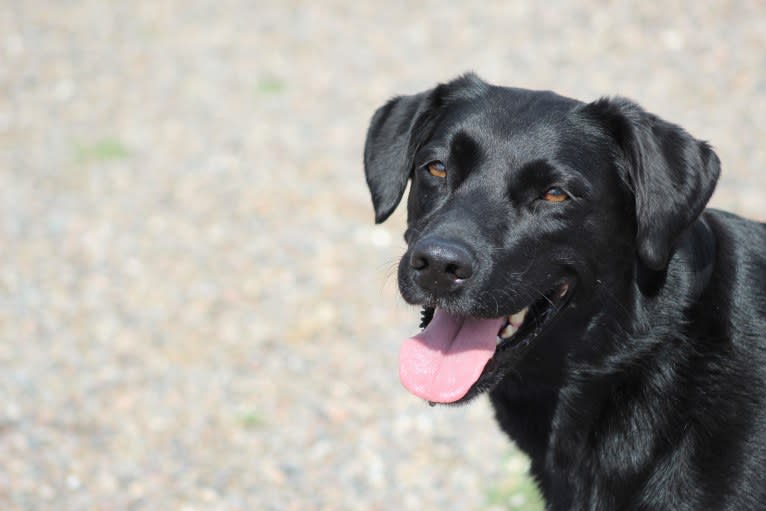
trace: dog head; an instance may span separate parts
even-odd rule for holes
[[[405,386],[415,394],[434,402],[462,402],[495,385],[511,370],[522,364],[534,345],[549,344],[551,349],[563,350],[569,321],[581,320],[599,289],[623,289],[636,264],[660,272],[668,263],[678,239],[703,211],[719,175],[719,162],[713,151],[677,126],[664,121],[625,99],[604,99],[587,104],[555,94],[488,85],[472,73],[419,94],[394,98],[375,112],[368,131],[364,159],[366,176],[378,223],[386,220],[400,202],[409,180],[407,250],[399,263],[398,284],[406,302],[425,307],[427,329],[404,343],[400,355],[400,376]]]

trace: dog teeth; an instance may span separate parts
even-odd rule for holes
[[[511,338],[516,334],[523,323],[528,310],[528,306],[523,309],[515,314],[507,316],[508,323],[499,333],[497,337],[497,343],[500,344],[504,340]]]
[[[528,307],[526,307],[519,312],[512,315],[508,316],[508,320],[511,326],[512,326],[517,330],[522,324],[528,311]]]
[[[507,339],[511,337],[518,331],[518,327],[511,324],[508,324],[500,333],[500,338],[504,340],[505,339]]]

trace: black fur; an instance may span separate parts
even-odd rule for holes
[[[720,162],[710,146],[623,98],[603,99],[587,104],[550,93],[492,86],[469,74],[420,94],[393,99],[375,113],[367,137],[364,164],[378,223],[386,219],[400,202],[409,179],[412,183],[408,204],[407,250],[399,269],[400,290],[407,302],[471,316],[498,317],[513,313],[566,281],[569,294],[522,348],[499,351],[463,402],[487,390],[502,428],[532,460],[531,470],[551,510],[754,510],[766,508],[766,226],[724,212],[704,209],[719,176]],[[458,241],[476,257],[473,277],[450,292],[424,288],[414,279],[409,256],[412,247],[428,235]],[[564,189],[571,198],[558,204],[541,198],[553,185]],[[446,164],[447,178],[432,177],[423,167],[436,159]]]

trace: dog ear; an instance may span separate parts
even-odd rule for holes
[[[380,223],[387,219],[400,202],[412,170],[413,160],[418,149],[430,135],[439,113],[443,107],[459,101],[472,99],[486,92],[490,86],[473,73],[467,73],[447,83],[440,84],[429,90],[412,96],[400,96],[392,99],[376,111],[372,118],[367,134],[364,152],[365,175],[374,206],[376,223]]]
[[[431,90],[411,96],[401,96],[391,99],[374,113],[367,134],[364,151],[365,176],[372,197],[376,223],[381,223],[389,217],[401,200],[411,173],[411,168],[417,147],[416,123],[424,116]]]
[[[639,258],[649,269],[660,270],[666,267],[669,259],[682,232],[698,218],[713,193],[720,171],[720,160],[707,143],[695,139],[680,127],[645,111],[638,105],[624,98],[605,98],[585,106],[585,110],[602,122],[621,150],[621,163],[623,178],[634,193],[637,225],[636,243]]]

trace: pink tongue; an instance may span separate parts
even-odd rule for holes
[[[497,334],[505,319],[483,319],[453,315],[437,308],[431,322],[422,332],[404,341],[401,347],[399,357],[399,370],[401,383],[412,393],[424,399],[434,402],[447,403],[456,401],[463,397],[480,376],[484,367],[495,352]]]

